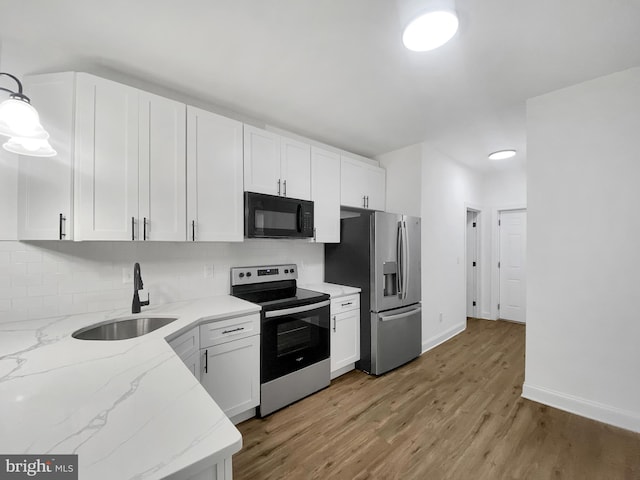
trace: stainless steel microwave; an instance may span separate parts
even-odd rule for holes
[[[314,205],[312,201],[248,192],[244,192],[245,220],[245,238],[310,238],[314,236]]]

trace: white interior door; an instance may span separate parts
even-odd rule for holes
[[[499,262],[500,290],[499,318],[525,323],[526,294],[526,210],[521,210],[501,211],[499,217],[500,241],[500,258]]]
[[[467,317],[477,317],[477,311],[478,261],[478,243],[477,226],[478,212],[469,210],[467,212],[466,243],[467,250],[466,257],[466,264],[467,286],[466,288],[467,308],[466,307]]]

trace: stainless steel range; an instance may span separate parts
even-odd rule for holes
[[[261,319],[261,398],[257,416],[263,417],[329,385],[330,381],[330,295],[297,287],[297,266],[293,264],[231,268],[231,295],[262,306]]]

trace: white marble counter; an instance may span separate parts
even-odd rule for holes
[[[337,298],[348,295],[355,294],[361,292],[360,288],[329,283],[324,282],[324,283],[311,284],[305,285],[300,285],[300,287],[325,293],[329,294],[333,298]]]
[[[83,341],[70,337],[75,330],[111,318],[130,315],[126,309],[114,311],[0,324],[0,453],[58,454],[75,453],[79,455],[79,479],[89,480],[186,478],[229,457],[242,447],[241,435],[169,346],[165,338],[172,338],[200,323],[259,311],[261,307],[230,296],[219,297],[143,308],[141,315],[177,316],[178,320],[144,336],[120,341]]]

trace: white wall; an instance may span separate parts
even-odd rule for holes
[[[640,432],[640,382],[637,375],[640,362],[640,318],[639,314],[640,228],[640,68],[634,68],[531,99],[528,103],[528,270],[525,397],[615,425]]]
[[[229,267],[275,263],[298,263],[299,284],[322,282],[324,274],[324,245],[295,240],[250,240],[241,243],[65,242],[0,242],[0,321],[12,321],[129,307],[132,300],[133,284],[123,284],[123,270],[132,274],[134,261],[140,262],[145,291],[149,292],[152,305],[229,293]],[[213,276],[207,275],[205,267],[213,267]]]
[[[499,272],[497,265],[499,258],[499,240],[498,217],[500,210],[520,208],[526,208],[527,177],[525,169],[521,167],[507,168],[503,170],[491,171],[484,174],[481,183],[481,212],[479,220],[480,236],[480,254],[479,258],[480,276],[479,318],[496,320],[500,316],[497,307],[500,295]]]
[[[457,163],[425,143],[422,147],[422,198],[421,202],[422,232],[422,273],[423,333],[423,350],[429,349],[458,333],[466,328],[466,295],[465,246],[466,209],[468,204],[478,204],[480,200],[480,175]]]
[[[422,147],[421,143],[410,146],[376,157],[382,167],[386,169],[386,211],[414,216],[421,216]]]

